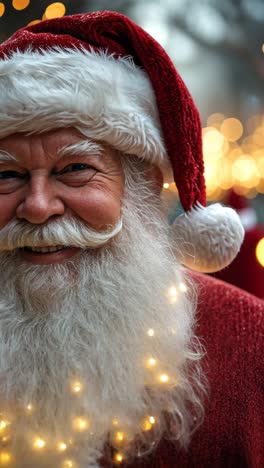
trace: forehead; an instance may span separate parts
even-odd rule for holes
[[[21,161],[35,158],[40,159],[50,157],[47,159],[53,159],[60,158],[71,153],[87,154],[100,155],[104,152],[108,153],[115,152],[102,143],[96,142],[84,136],[77,130],[73,128],[67,128],[65,129],[60,129],[41,134],[28,135],[21,133],[17,133],[0,140],[0,161],[16,160]]]

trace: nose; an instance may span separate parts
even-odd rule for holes
[[[37,177],[31,179],[29,183],[24,197],[18,206],[16,212],[17,218],[25,220],[33,224],[42,224],[48,221],[51,217],[64,215],[65,209],[64,202],[56,195],[53,185],[44,177]]]

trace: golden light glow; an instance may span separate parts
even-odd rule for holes
[[[169,183],[165,182],[163,185],[164,190],[165,189],[168,189],[170,185]]]
[[[36,438],[34,441],[33,446],[34,449],[43,449],[45,447],[46,443],[44,440],[45,439],[40,438]]]
[[[74,460],[70,459],[67,459],[63,461],[61,467],[64,468],[77,468],[78,466],[76,462]]]
[[[4,3],[0,2],[0,17],[2,17],[3,16],[5,11],[5,7]]]
[[[153,337],[155,334],[154,328],[153,330],[152,328],[147,331],[148,336]]]
[[[4,430],[7,426],[8,422],[5,420],[1,420],[0,423],[0,432]]]
[[[229,141],[234,142],[240,139],[243,133],[243,126],[241,122],[238,119],[234,118],[228,118],[223,121],[223,122],[221,126],[221,131],[223,136]]]
[[[122,462],[124,458],[122,454],[120,453],[116,453],[114,457],[114,461],[118,463],[121,463]]]
[[[0,454],[0,464],[1,466],[5,466],[9,465],[10,461],[11,463],[12,456],[10,452],[5,451],[1,451]]]
[[[67,448],[67,444],[64,442],[59,442],[58,445],[58,450],[61,451],[65,451]]]
[[[112,421],[113,426],[118,426],[119,424],[119,422],[115,417]]]
[[[125,437],[125,436],[124,432],[119,431],[119,432],[116,433],[115,438],[116,442],[123,442],[123,441]]]
[[[146,418],[141,425],[142,430],[144,431],[148,431],[152,429],[152,427],[155,423],[155,418],[152,416],[150,416]]]
[[[264,267],[264,238],[262,238],[258,243],[256,247],[256,257],[261,266]]]
[[[27,26],[31,26],[37,24],[41,22],[41,20],[33,20],[27,24]]]
[[[173,286],[169,288],[167,292],[167,296],[170,304],[172,304],[176,303],[178,294],[177,290],[175,286]]]
[[[89,423],[88,419],[87,419],[83,417],[77,417],[73,419],[72,423],[73,429],[79,432],[81,432],[87,430],[89,427]]]
[[[79,393],[81,392],[83,388],[83,384],[79,381],[73,381],[71,385],[71,389],[73,393]]]
[[[167,383],[169,380],[169,376],[166,374],[161,374],[159,377],[160,382],[165,383]]]
[[[28,404],[26,407],[26,408],[28,412],[32,412],[33,408],[32,404]]]
[[[22,10],[28,7],[29,3],[30,5],[30,0],[13,0],[12,3],[13,8],[17,10]]]
[[[152,357],[148,359],[147,363],[149,367],[153,367],[155,366],[157,361],[156,360],[156,359]]]
[[[149,421],[152,425],[155,424],[156,421],[154,417],[152,416],[150,416],[149,419]]]
[[[61,17],[65,15],[66,9],[64,4],[60,2],[56,2],[51,4],[46,8],[44,15],[45,15],[45,19],[51,19]]]
[[[184,293],[187,292],[187,288],[185,284],[182,282],[180,282],[179,285],[179,290]]]

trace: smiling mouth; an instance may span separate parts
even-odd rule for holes
[[[37,253],[43,254],[50,253],[60,251],[65,249],[69,247],[66,246],[58,245],[57,246],[53,246],[49,247],[50,246],[42,247],[36,247],[26,246],[21,249],[24,251],[32,252]]]

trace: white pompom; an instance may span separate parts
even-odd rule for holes
[[[244,229],[237,213],[231,208],[222,206],[218,203],[205,207],[199,205],[193,208],[188,212],[177,217],[172,227],[174,232],[173,235],[177,240],[177,250],[179,251],[180,261],[186,266],[194,270],[206,273],[210,273],[218,271],[230,264],[236,256],[239,251],[244,238]]]

